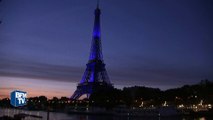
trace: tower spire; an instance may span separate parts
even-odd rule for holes
[[[101,1],[97,0],[97,8],[99,8],[99,2]]]
[[[101,43],[101,32],[100,19],[101,11],[99,7],[99,1],[97,1],[97,8],[95,10],[95,18],[94,23],[93,34],[93,38],[91,46],[90,56],[89,58],[90,62],[92,60],[103,60],[102,50]]]

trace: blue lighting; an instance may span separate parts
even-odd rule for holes
[[[96,57],[95,53],[92,53],[90,56],[89,60],[94,60]]]
[[[95,11],[95,18],[94,25],[93,34],[92,38],[93,36],[91,51],[89,58],[89,60],[102,60],[102,55],[100,43],[101,39],[100,21],[100,10],[98,7]],[[85,71],[89,71],[91,72],[90,75],[89,79],[86,78],[86,75],[89,73],[84,73],[84,74],[81,81],[80,82],[80,83],[89,82],[94,82],[95,80],[95,68],[94,68],[96,63],[92,64],[87,64],[87,70]]]
[[[81,85],[83,83],[87,81],[85,81],[86,74],[86,70],[80,82]]]
[[[100,48],[101,50],[100,42],[101,38],[100,40],[101,35],[100,26],[100,10],[98,7],[95,11],[95,19],[93,33],[93,39],[92,44],[91,51],[90,55],[89,60],[102,59],[101,51]]]
[[[89,98],[90,94],[94,93],[93,92],[96,88],[97,87],[103,83],[97,84],[97,83],[101,82],[105,82],[109,84],[110,84],[107,74],[106,75],[105,65],[103,62],[103,58],[101,46],[101,42],[100,17],[100,10],[97,6],[97,8],[95,11],[95,19],[93,32],[93,36],[90,54],[88,64],[87,62],[87,67],[81,80],[78,86],[77,85],[77,89],[71,97],[71,99],[75,99],[76,100],[80,97],[85,94],[87,95],[87,98]]]
[[[100,28],[99,26],[95,26],[93,33],[93,38],[99,38],[99,40],[101,35]]]
[[[101,60],[102,58],[102,56],[100,52],[97,47],[99,46],[93,46],[93,47],[90,54],[89,60],[93,60],[97,59]],[[100,49],[100,48],[99,47],[99,49]]]
[[[94,82],[94,76],[95,78],[94,71],[91,72],[91,73],[91,74],[89,82]]]
[[[94,42],[96,41],[93,41],[92,45],[92,49],[90,54],[90,58],[88,59],[93,60],[97,58],[97,46],[93,44],[96,44]]]

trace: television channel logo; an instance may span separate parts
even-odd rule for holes
[[[27,92],[23,91],[16,90],[12,92],[11,91],[10,100],[10,104],[14,106],[15,107],[23,106],[27,104]]]

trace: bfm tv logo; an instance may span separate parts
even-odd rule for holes
[[[16,90],[12,92],[11,93],[10,99],[11,101],[10,100],[11,105],[12,105],[16,107],[22,106],[26,105],[27,101],[27,93],[23,91],[20,91]]]

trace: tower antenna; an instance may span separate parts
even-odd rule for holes
[[[97,8],[99,8],[99,2],[101,1],[97,0]]]

